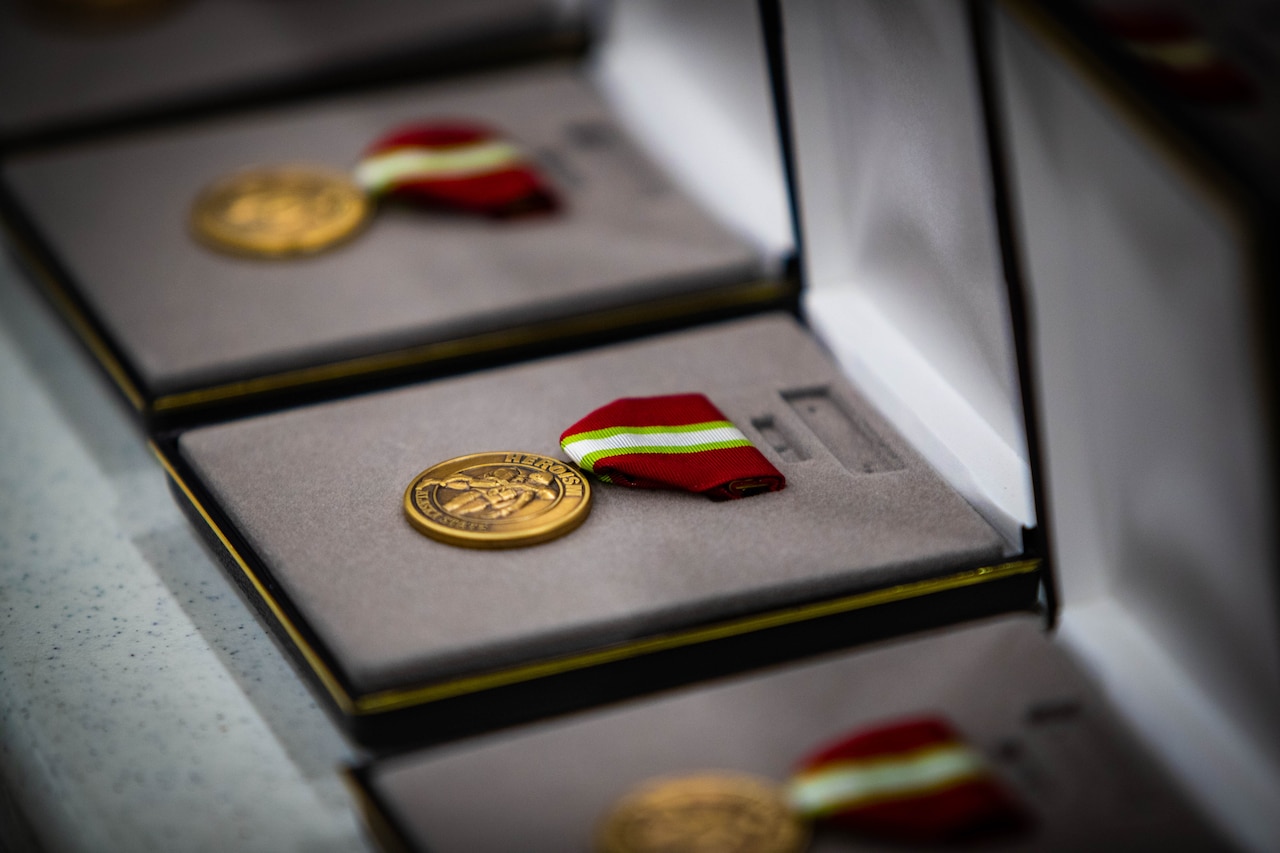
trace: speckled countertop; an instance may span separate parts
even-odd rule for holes
[[[49,851],[329,851],[370,849],[337,770],[355,756],[202,545],[170,497],[161,471],[125,406],[9,258],[0,251],[0,850],[38,846]]]

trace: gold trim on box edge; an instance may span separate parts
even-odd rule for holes
[[[386,853],[412,853],[400,833],[392,824],[384,809],[357,776],[353,768],[344,766],[339,768],[339,776],[348,792],[356,803],[357,811],[367,830]]]
[[[8,243],[20,256],[26,269],[36,276],[52,300],[57,311],[63,318],[124,395],[135,410],[142,412],[145,408],[145,398],[124,367],[103,338],[93,327],[54,274],[25,240],[16,233],[6,222],[3,227],[9,238]]]
[[[481,354],[593,331],[606,331],[712,309],[760,303],[780,298],[790,293],[795,287],[785,279],[761,279],[746,284],[728,285],[716,292],[683,294],[639,305],[607,309],[590,314],[484,333],[359,357],[323,365],[296,369],[207,388],[159,396],[153,401],[152,409],[157,412],[192,408],[284,389]]]
[[[52,299],[58,311],[136,411],[158,413],[187,410],[276,391],[486,353],[591,331],[608,331],[708,310],[763,303],[785,297],[795,291],[795,284],[786,278],[764,278],[740,285],[726,285],[709,292],[675,295],[637,306],[612,308],[589,314],[368,355],[317,366],[300,368],[195,390],[159,395],[149,403],[110,347],[28,241],[1,220],[12,246]]]
[[[266,604],[327,690],[345,713],[359,712],[350,696],[322,658],[301,633],[235,547],[196,497],[157,444],[153,441],[148,441],[148,446],[171,480],[175,483],[252,585],[259,596]]]
[[[847,596],[818,603],[780,610],[611,646],[596,650],[480,674],[460,677],[414,688],[377,692],[358,697],[357,702],[364,713],[385,711],[427,703],[520,682],[663,651],[899,601],[1033,572],[1040,567],[1040,559],[1028,559],[968,570],[950,575]]]
[[[807,605],[798,606],[610,646],[588,652],[572,654],[468,676],[455,677],[415,687],[391,689],[352,697],[282,608],[186,484],[159,446],[153,441],[148,445],[166,472],[234,560],[344,714],[360,716],[388,712],[661,651],[734,636],[970,586],[1034,572],[1042,566],[1039,558],[1024,559],[962,571],[948,576],[917,581]]]

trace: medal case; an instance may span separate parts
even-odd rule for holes
[[[645,28],[623,4],[591,58],[535,61],[460,77],[310,100],[21,153],[4,163],[3,182],[14,249],[149,427],[157,429],[401,382],[410,377],[455,372],[793,301],[794,288],[782,271],[792,246],[759,34],[692,9],[685,14],[687,40],[637,55],[631,30]],[[462,118],[488,123],[524,149],[564,201],[561,213],[503,221],[383,203],[361,235],[317,255],[289,259],[255,259],[230,255],[201,245],[190,233],[191,204],[210,182],[255,165],[307,162],[347,170],[378,137],[409,122]],[[699,51],[721,44],[724,63],[712,64]],[[647,63],[660,70],[646,79],[632,70]]]
[[[1280,737],[1274,724],[1280,705],[1271,410],[1274,355],[1268,337],[1275,174],[1256,170],[1262,131],[1275,114],[1273,92],[1251,107],[1223,109],[1174,99],[1078,7],[1027,3],[957,4],[805,0],[762,5],[786,74],[809,318],[860,388],[903,387],[907,372],[865,345],[909,325],[910,279],[892,275],[894,246],[956,247],[938,220],[971,227],[947,189],[963,115],[978,121],[975,101],[925,97],[911,84],[947,88],[967,66],[984,82],[997,188],[968,199],[1001,234],[1023,322],[1027,399],[1038,425],[1037,505],[1048,536],[1056,598],[1043,616],[1005,616],[413,753],[365,765],[350,776],[375,833],[392,849],[509,849],[518,833],[522,849],[590,849],[598,823],[621,795],[645,778],[719,769],[749,771],[782,782],[801,756],[856,727],[923,713],[945,713],[981,751],[1036,818],[1028,835],[991,842],[990,849],[1273,849],[1280,832]],[[960,272],[947,296],[953,318],[991,281],[964,275],[963,255],[902,254],[902,270]],[[883,849],[874,840],[818,829],[811,850]],[[923,299],[916,306],[921,332],[935,329]],[[938,64],[972,49],[976,54],[944,74]]]
[[[405,75],[434,73],[472,64],[580,48],[584,39],[582,9],[561,0],[471,0],[463,3],[380,0],[376,8],[350,0],[313,0],[301,4],[278,0],[129,0],[109,3],[54,0],[6,0],[0,7],[0,146],[26,147],[127,126],[188,116],[247,102],[262,103],[338,87],[368,84]]]
[[[919,628],[969,615],[1034,606],[1039,561],[1021,552],[939,476],[845,380],[811,336],[786,314],[774,314],[527,364],[187,431],[158,447],[188,512],[307,671],[356,738],[375,745],[445,737],[616,698],[841,643]],[[581,415],[623,393],[644,396],[687,391],[691,378],[789,479],[784,491],[718,503],[699,495],[592,485],[591,513],[577,530],[536,546],[498,550],[467,549],[426,538],[405,519],[402,496],[419,471],[449,458],[497,449],[558,456],[557,435]]]
[[[1007,615],[957,629],[945,629],[863,650],[731,679],[368,764],[348,775],[370,829],[385,850],[477,853],[596,850],[595,838],[606,816],[629,790],[648,780],[714,770],[749,773],[783,786],[803,756],[853,730],[942,713],[982,757],[1031,818],[1029,829],[989,843],[919,845],[874,838],[815,824],[806,852],[956,849],[1031,851],[1174,849],[1181,851],[1230,849],[1229,841],[1206,821],[1119,721],[1102,692],[1045,634],[1039,618]]]

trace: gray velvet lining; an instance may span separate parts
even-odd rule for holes
[[[1017,616],[924,635],[905,641],[706,686],[389,760],[371,768],[371,785],[419,849],[435,852],[589,851],[595,827],[614,801],[643,779],[712,769],[738,770],[782,781],[802,755],[854,729],[912,715],[940,713],[948,717],[987,758],[1037,820],[1032,833],[988,848],[1003,851],[1155,850],[1222,850],[1225,846],[1120,725],[1105,700],[1031,617]],[[923,849],[874,843],[828,831],[818,831],[809,852]]]
[[[998,535],[867,407],[805,331],[786,315],[773,315],[396,391],[195,430],[181,437],[182,452],[328,647],[358,692],[395,687],[568,653],[823,596],[866,590],[942,574],[962,563],[999,560],[1004,544]],[[401,495],[416,473],[450,457],[491,450],[521,450],[559,456],[558,435],[581,416],[616,397],[702,391],[778,465],[790,483],[784,491],[721,504],[691,494],[632,490],[597,484],[592,514],[580,529],[558,540],[524,549],[487,552],[457,548],[425,538],[402,518]],[[843,412],[848,431],[826,429],[833,447],[824,446],[784,395],[799,390]],[[768,421],[792,443],[784,455],[772,449],[753,424]],[[842,463],[833,450],[856,462],[859,442],[874,449],[876,474]]]
[[[190,389],[335,359],[442,340],[748,279],[761,273],[763,262],[754,249],[732,236],[665,179],[632,145],[598,96],[573,66],[549,65],[430,86],[403,89],[235,118],[16,159],[6,167],[5,177],[86,298],[154,394]],[[256,164],[315,162],[346,170],[379,135],[400,124],[435,118],[472,118],[505,130],[538,158],[568,204],[562,215],[503,222],[384,206],[366,231],[348,244],[307,259],[267,261],[225,256],[197,244],[186,232],[190,204],[202,187],[218,177]]]

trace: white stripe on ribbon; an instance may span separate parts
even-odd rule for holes
[[[788,797],[793,808],[800,813],[809,816],[833,812],[865,802],[925,792],[978,775],[986,770],[982,758],[971,748],[961,745],[929,748],[901,757],[890,757],[862,762],[838,762],[811,770],[795,778],[789,786]]]
[[[627,451],[635,448],[654,447],[682,447],[729,441],[746,441],[745,435],[735,427],[725,426],[705,430],[674,432],[621,433],[603,438],[572,440],[562,445],[564,449],[576,463],[581,464],[583,459],[590,454],[605,450]]]
[[[509,142],[496,140],[440,149],[421,147],[395,149],[386,153],[372,155],[362,160],[355,169],[354,176],[357,183],[369,193],[378,193],[397,183],[405,180],[463,178],[517,164],[524,160],[519,148]]]

